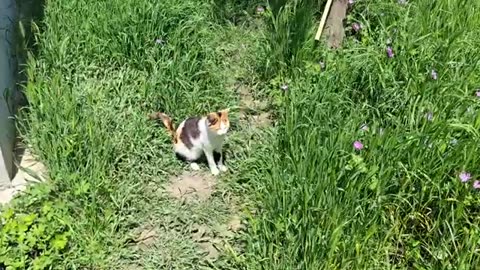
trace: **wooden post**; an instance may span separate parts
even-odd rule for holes
[[[325,34],[327,38],[327,46],[331,48],[337,48],[341,46],[345,33],[344,29],[343,22],[346,16],[348,5],[347,0],[335,0],[332,5],[331,9],[329,13],[325,28]]]

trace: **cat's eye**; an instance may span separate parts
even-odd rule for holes
[[[209,126],[215,125],[218,121],[219,120],[215,117],[211,116],[208,117]]]

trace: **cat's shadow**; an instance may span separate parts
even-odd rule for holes
[[[200,158],[195,161],[196,163],[200,165],[201,164],[208,166],[208,162],[204,154]],[[214,152],[214,160],[217,165],[220,159],[220,153],[216,152]],[[177,158],[178,159],[184,162],[187,162],[187,160],[182,156],[177,153],[175,153]],[[223,151],[223,163],[225,164],[227,157],[225,151]]]

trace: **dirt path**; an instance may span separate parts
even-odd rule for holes
[[[193,172],[183,163],[183,168],[175,172],[166,172],[167,182],[152,182],[148,190],[149,201],[139,221],[139,226],[132,230],[130,245],[131,254],[126,255],[122,263],[125,269],[208,269],[216,268],[238,269],[238,262],[232,259],[242,255],[242,233],[245,228],[245,217],[243,213],[248,203],[245,199],[242,180],[250,173],[256,172],[251,158],[260,153],[255,153],[255,145],[259,144],[262,132],[272,126],[271,116],[267,109],[266,103],[255,99],[252,88],[246,78],[250,77],[248,66],[250,50],[255,49],[254,36],[250,45],[231,46],[233,35],[225,39],[226,47],[231,49],[224,54],[230,56],[224,64],[233,76],[225,77],[226,87],[237,99],[236,110],[232,115],[232,128],[228,135],[226,145],[226,161],[229,171],[218,176],[211,175],[206,166],[202,166],[200,171]]]

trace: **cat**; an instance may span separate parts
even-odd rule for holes
[[[229,109],[225,109],[217,112],[212,112],[203,117],[190,117],[183,121],[176,130],[170,117],[164,113],[158,112],[150,115],[150,119],[160,119],[170,134],[172,138],[175,153],[189,163],[192,170],[199,170],[200,168],[197,162],[201,157],[205,156],[210,170],[213,175],[218,175],[220,171],[225,172],[229,169],[224,165],[222,149],[225,137],[230,127],[230,123],[228,117]],[[220,155],[218,165],[215,163],[214,154]]]

